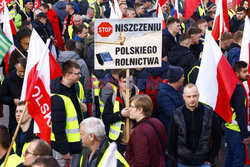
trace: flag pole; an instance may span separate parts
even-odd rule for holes
[[[206,14],[204,6],[203,1],[201,0],[201,4],[204,12],[205,17],[206,15]]]
[[[13,45],[18,52],[20,53],[23,58],[26,58],[20,50],[13,44]]]
[[[13,137],[12,140],[11,144],[10,145],[6,156],[3,164],[3,167],[5,167],[8,160],[8,158],[12,149],[13,145],[17,135],[20,128],[21,123],[23,119],[25,112],[26,114],[28,102],[27,103],[26,101],[25,106],[22,113],[20,120],[19,119],[18,124]]]
[[[20,8],[23,12],[27,18],[29,17],[23,9],[20,4],[17,0],[14,1],[19,5]]]
[[[127,67],[126,72],[126,94],[125,101],[125,105],[128,109],[129,105],[129,96],[130,92],[129,85],[130,87],[129,82],[130,71]],[[126,118],[125,125],[126,131],[125,138],[127,143],[129,141],[130,129],[129,130],[130,126],[130,122],[129,118]]]

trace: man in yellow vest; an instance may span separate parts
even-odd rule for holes
[[[225,137],[227,145],[227,152],[225,162],[225,166],[229,167],[244,166],[245,158],[245,144],[248,144],[250,139],[248,134],[247,115],[248,113],[247,102],[246,98],[248,98],[243,86],[239,81],[234,91],[230,101],[232,110],[233,111],[232,122],[230,123],[226,122],[225,125],[224,131],[225,133]],[[241,82],[247,81],[248,79],[248,64],[243,61],[239,61],[234,64],[233,68],[237,76]]]
[[[81,138],[83,145],[83,153],[80,162],[80,167],[90,167],[88,166],[95,167],[100,167],[104,164],[104,159],[107,158],[108,154],[107,153],[110,147],[109,148],[109,143],[106,137],[105,128],[105,127],[103,123],[100,119],[92,117],[90,117],[81,122],[80,126],[80,130]],[[124,166],[126,167],[130,166],[128,164],[121,154],[117,151],[113,155],[116,156],[117,162],[117,166],[120,167]]]
[[[4,163],[4,161],[6,157],[7,152],[9,148],[9,142],[10,144],[9,137],[9,133],[7,127],[3,126],[5,125],[0,125],[0,166],[2,167]],[[16,166],[23,162],[23,158],[22,160],[19,156],[17,156],[12,150],[8,158],[8,160],[6,164],[6,167],[11,167]]]
[[[45,141],[41,139],[34,139],[36,140],[32,140],[24,153],[24,160],[23,164],[18,165],[17,167],[30,167],[32,166],[32,162],[38,158],[42,156],[51,156],[51,148],[49,144]]]
[[[129,82],[129,98],[131,98],[136,95],[138,94],[142,94],[138,88],[133,84],[133,72],[131,69],[129,79],[126,79],[126,70],[122,70],[119,74],[118,85],[119,89],[118,87],[117,91],[110,95],[107,99],[105,104],[102,118],[104,123],[106,127],[105,128],[109,141],[114,141],[117,143],[119,152],[123,154],[125,152],[127,144],[126,135],[127,134],[125,122],[126,118],[129,118],[129,108],[126,108],[125,104],[126,94],[126,81]],[[129,123],[129,128],[130,128],[129,132],[131,132],[132,126],[132,122]]]
[[[71,167],[75,167],[79,161],[82,148],[81,147],[79,123],[83,121],[83,115],[79,99],[75,91],[75,83],[80,79],[81,75],[80,66],[77,60],[71,59],[62,64],[62,70],[63,76],[56,79],[52,81],[51,88],[52,95],[51,100],[51,117],[52,123],[51,144],[53,157],[58,161],[61,167],[67,167],[67,164],[70,164]]]

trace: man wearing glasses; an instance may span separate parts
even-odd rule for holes
[[[79,101],[75,91],[75,83],[81,78],[80,65],[76,60],[72,59],[65,62],[62,66],[62,70],[63,76],[56,79],[52,81],[51,86],[52,97],[51,98],[51,117],[52,123],[51,144],[53,157],[58,161],[61,167],[67,167],[67,164],[70,164],[71,167],[75,167],[79,161],[82,148],[81,149],[80,133],[79,124],[83,119],[83,115]]]
[[[16,167],[21,167],[25,166],[26,167],[30,167],[32,166],[32,162],[39,157],[49,155],[51,155],[51,148],[49,144],[45,141],[40,139],[35,139],[34,141],[33,139],[27,148],[23,155],[24,157],[24,162]]]

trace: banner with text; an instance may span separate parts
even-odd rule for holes
[[[95,22],[95,69],[109,69],[132,68],[159,67],[161,67],[162,43],[162,23],[161,19],[155,18],[144,18],[126,19],[96,19]]]

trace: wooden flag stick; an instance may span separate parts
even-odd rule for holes
[[[26,101],[25,106],[22,113],[21,117],[19,121],[13,137],[12,140],[12,141],[9,148],[3,164],[3,167],[5,167],[8,160],[8,158],[12,149],[14,142],[17,136],[18,132],[20,128],[21,123],[23,119],[25,112],[26,114],[28,102],[27,103]]]
[[[129,82],[130,70],[128,69],[126,69],[126,90],[125,105],[127,107],[129,107],[129,96],[130,98],[129,94],[130,96]],[[129,130],[130,132],[130,122],[129,118],[126,118],[125,126],[126,130],[126,132],[125,137],[127,143],[129,140],[130,134]]]
[[[26,58],[20,50],[14,45],[13,45],[18,52],[20,53],[23,58]]]
[[[17,0],[14,1],[17,3],[21,10],[23,10],[23,12],[27,18],[29,17],[26,13],[23,8]]]

